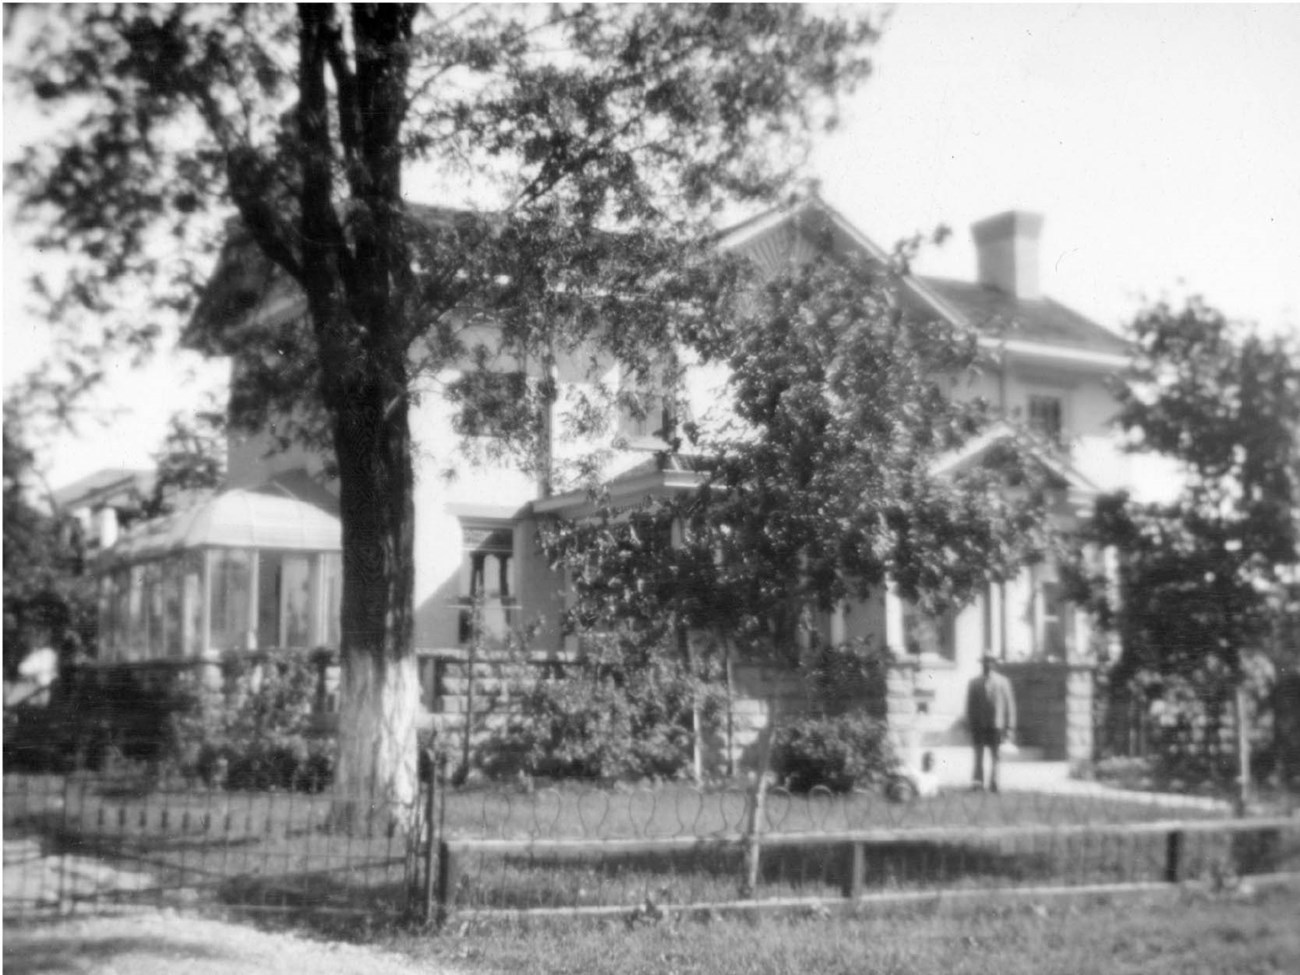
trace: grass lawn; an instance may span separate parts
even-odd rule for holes
[[[621,921],[532,923],[470,928],[438,937],[399,935],[384,938],[384,944],[433,967],[440,963],[468,972],[522,972],[531,975],[689,975],[702,972],[711,975],[868,975],[960,975],[995,972],[999,975],[1244,975],[1279,975],[1300,972],[1300,890],[1277,888],[1260,893],[1218,896],[1175,890],[1163,894],[1034,901],[996,906],[862,910],[855,916],[783,916],[671,921],[631,928]]]
[[[590,838],[714,836],[744,832],[751,798],[742,788],[697,788],[680,782],[656,786],[600,788],[565,784],[529,791],[507,785],[449,791],[444,822],[446,835],[485,838]],[[874,791],[837,796],[822,790],[797,795],[776,788],[767,794],[763,823],[764,833],[803,833],[898,827],[953,826],[1060,825],[1147,821],[1212,815],[1203,810],[1163,807],[1143,794],[1124,795],[1098,788],[1095,795],[1056,795],[1044,793],[947,791],[934,798],[905,803],[892,802]]]

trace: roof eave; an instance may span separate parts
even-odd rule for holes
[[[704,475],[694,471],[666,470],[649,472],[633,477],[613,481],[607,487],[611,503],[625,505],[635,500],[651,497],[661,497],[695,490],[704,482]],[[581,517],[592,514],[596,510],[590,493],[585,490],[577,490],[534,501],[532,505],[533,513],[540,516]]]
[[[981,347],[1004,354],[1009,357],[1026,361],[1061,364],[1103,373],[1112,373],[1128,366],[1129,360],[1127,356],[1116,353],[1105,352],[1064,345],[982,336],[979,340]]]

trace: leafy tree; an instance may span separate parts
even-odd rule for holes
[[[224,413],[210,408],[193,414],[176,414],[170,418],[165,436],[155,457],[157,468],[152,490],[142,507],[141,516],[151,518],[168,513],[176,508],[178,499],[198,491],[214,490],[224,482],[225,420]]]
[[[67,123],[10,169],[11,184],[45,224],[39,243],[73,255],[61,280],[47,284],[53,315],[65,321],[79,311],[107,321],[120,297],[146,281],[156,306],[190,309],[215,228],[201,216],[239,216],[227,235],[221,272],[203,297],[192,326],[194,343],[242,357],[231,397],[237,420],[326,443],[338,467],[344,548],[341,735],[337,779],[341,788],[404,804],[415,792],[416,675],[412,645],[412,467],[408,416],[418,379],[474,356],[475,343],[548,364],[558,352],[593,346],[634,364],[667,343],[686,322],[708,317],[727,277],[704,268],[708,220],[725,201],[768,199],[783,185],[808,134],[834,119],[833,96],[866,76],[873,27],[796,6],[603,5],[545,8],[299,5],[90,5],[36,10],[18,79]],[[409,177],[466,198],[491,218],[408,206]],[[285,320],[241,315],[269,292],[301,296],[307,313]],[[148,344],[155,334],[137,320],[105,329],[107,339]],[[490,343],[471,328],[492,322]],[[542,382],[536,396],[545,404],[554,390]]]
[[[1181,491],[1170,503],[1138,503],[1125,493],[1100,499],[1085,537],[1118,553],[1119,584],[1079,571],[1078,593],[1089,600],[1102,622],[1119,633],[1124,650],[1111,673],[1112,687],[1121,692],[1137,676],[1151,695],[1163,695],[1179,713],[1205,713],[1214,728],[1235,687],[1244,684],[1262,693],[1270,667],[1263,656],[1296,579],[1300,536],[1300,352],[1291,336],[1266,337],[1235,322],[1197,298],[1178,308],[1162,302],[1142,312],[1131,325],[1135,359],[1119,392],[1119,422],[1135,451],[1158,453],[1177,461],[1182,476]]]
[[[4,664],[6,675],[11,675],[25,654],[43,643],[69,654],[75,653],[93,631],[95,612],[94,591],[83,571],[83,556],[78,535],[66,524],[31,501],[30,493],[35,472],[34,457],[26,443],[21,423],[21,412],[14,403],[6,402],[3,429],[3,570]]]
[[[810,635],[813,616],[891,585],[929,613],[961,605],[988,582],[1006,579],[1053,544],[1046,516],[1049,480],[1015,440],[952,474],[936,474],[936,461],[989,427],[990,404],[962,392],[963,383],[981,363],[976,334],[905,311],[898,283],[907,252],[891,265],[856,263],[827,255],[754,286],[746,311],[733,327],[696,334],[693,351],[704,363],[723,362],[729,375],[725,418],[684,424],[679,434],[685,458],[700,474],[702,485],[690,494],[654,501],[629,515],[606,503],[599,518],[551,526],[547,546],[574,579],[572,614],[577,625],[598,628],[619,625],[653,639],[677,633],[683,650],[783,658],[813,670],[826,664],[824,651]],[[860,657],[883,648],[851,647]]]
[[[1123,494],[1100,499],[1089,531],[1094,542],[1115,547],[1121,557],[1119,593],[1095,578],[1091,594],[1103,620],[1121,631],[1124,647],[1119,676],[1146,670],[1165,674],[1188,673],[1210,662],[1237,675],[1244,651],[1258,647],[1271,626],[1270,609],[1280,585],[1294,574],[1300,554],[1300,351],[1287,335],[1267,337],[1244,328],[1196,298],[1179,309],[1162,302],[1138,315],[1131,328],[1136,357],[1118,393],[1121,409],[1118,420],[1134,451],[1158,453],[1178,461],[1183,483],[1175,501],[1142,504]]]

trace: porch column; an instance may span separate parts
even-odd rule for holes
[[[1107,546],[1102,553],[1103,570],[1107,583],[1107,600],[1116,611],[1121,610],[1123,597],[1120,581],[1120,561],[1118,551],[1114,546]],[[1107,636],[1107,660],[1116,661],[1123,650],[1117,630],[1111,630]]]
[[[1095,679],[1095,672],[1092,664],[1074,664],[1068,666],[1066,674],[1065,729],[1066,759],[1073,764],[1093,761],[1094,756],[1094,718],[1093,711]]]
[[[906,766],[913,768],[919,767],[920,753],[920,738],[917,718],[916,685],[920,665],[916,660],[894,657],[888,666],[886,692],[886,719],[890,740],[897,756]]]
[[[847,634],[846,609],[845,603],[841,600],[831,611],[829,617],[829,639],[832,646],[839,646],[845,642]]]
[[[903,601],[898,594],[895,586],[892,581],[886,584],[884,599],[884,633],[882,634],[885,645],[898,660],[906,657],[906,635],[904,631],[904,610]]]
[[[888,669],[885,701],[887,726],[890,740],[898,757],[911,768],[919,765],[919,735],[915,691],[919,663],[907,656],[903,601],[891,580],[886,586],[884,598],[884,644],[891,652],[891,659]]]

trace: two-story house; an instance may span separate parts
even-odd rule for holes
[[[103,563],[101,602],[102,655],[106,660],[205,659],[239,651],[337,646],[340,567],[337,514],[321,455],[299,447],[272,453],[267,436],[235,436],[228,446],[228,489],[202,505],[127,533]],[[491,437],[491,429],[458,430],[455,411],[438,392],[464,373],[452,367],[431,378],[411,415],[415,471],[415,642],[421,654],[426,709],[448,713],[464,705],[445,678],[447,662],[462,658],[469,636],[469,607],[478,605],[487,645],[528,628],[530,652],[541,657],[565,654],[559,626],[563,586],[534,544],[539,519],[581,517],[589,510],[587,493],[545,473],[526,473],[484,450],[482,463],[463,463],[466,433]],[[1105,385],[1126,363],[1126,345],[1117,336],[1038,292],[1038,216],[1014,211],[975,224],[979,277],[972,283],[911,276],[905,283],[905,300],[917,314],[939,316],[979,331],[997,364],[974,389],[1040,435],[1044,460],[1061,487],[1057,516],[1067,522],[1085,513],[1097,489],[1122,485],[1126,461],[1107,426],[1115,407]],[[907,724],[911,745],[939,746],[959,743],[962,693],[985,648],[1022,667],[1025,702],[1044,699],[1040,748],[1050,754],[1082,756],[1090,742],[1066,742],[1065,687],[1072,664],[1083,671],[1095,651],[1089,622],[1064,600],[1053,567],[1045,563],[1005,586],[993,586],[963,610],[938,620],[922,619],[889,590],[860,605],[845,605],[820,624],[831,641],[868,637],[894,649],[900,664],[890,719]],[[769,268],[813,258],[816,241],[883,261],[886,253],[813,194],[754,218],[721,235],[719,245]],[[622,413],[609,426],[603,472],[614,495],[632,502],[653,494],[692,490],[701,476],[684,464],[655,462],[665,419],[654,408],[643,414]],[[242,308],[220,327],[234,328],[252,316],[301,316],[302,305],[291,292],[273,289],[264,301]],[[686,399],[702,416],[727,379],[716,370],[687,370]],[[998,428],[941,464],[950,470],[971,463],[1009,431]],[[555,362],[560,392],[593,381],[585,363]],[[546,453],[557,462],[594,445],[555,442]],[[751,733],[764,708],[736,701]],[[614,389],[624,380],[613,365],[601,380]],[[528,375],[528,363],[509,363],[504,373]],[[1049,679],[1033,669],[1040,663],[1057,669]]]

